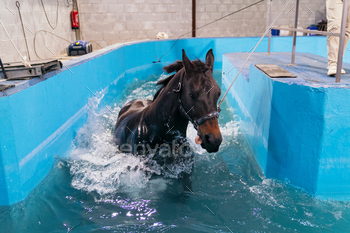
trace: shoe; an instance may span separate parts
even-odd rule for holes
[[[330,76],[335,76],[336,74],[337,67],[335,66],[331,66],[328,70],[327,75]],[[344,69],[341,69],[341,74],[345,74],[346,73]]]

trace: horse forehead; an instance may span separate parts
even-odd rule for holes
[[[201,74],[191,80],[190,84],[190,88],[195,91],[201,91],[205,90],[209,88],[209,89],[216,85],[215,79],[212,76]]]

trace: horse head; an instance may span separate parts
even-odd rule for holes
[[[184,72],[181,95],[181,102],[184,109],[193,121],[197,130],[197,136],[195,140],[197,144],[199,144],[209,152],[217,152],[222,141],[222,138],[218,123],[217,102],[221,94],[221,90],[217,84],[213,76],[214,55],[212,49],[207,52],[205,64],[199,60],[190,61],[183,49],[182,52],[182,61],[184,69]]]

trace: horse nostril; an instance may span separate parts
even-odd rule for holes
[[[215,136],[212,134],[209,134],[205,135],[205,141],[208,145],[210,144],[212,144],[210,145],[215,144]]]
[[[216,145],[218,144],[220,145],[222,140],[221,135],[219,135],[221,136],[217,138],[212,134],[206,134],[204,138],[206,144]]]
[[[207,133],[204,137],[204,140],[205,148],[209,153],[216,152],[219,150],[219,147],[221,143],[222,139],[221,134],[220,135],[210,134],[212,133],[208,134]]]
[[[207,135],[205,135],[205,142],[206,144],[210,144],[210,137],[207,133]]]

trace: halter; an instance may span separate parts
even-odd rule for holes
[[[193,125],[196,130],[198,131],[198,127],[205,122],[210,119],[215,117],[217,118],[219,117],[219,113],[218,111],[214,111],[207,114],[203,116],[196,120],[193,119],[187,112],[184,108],[182,104],[181,97],[182,86],[183,76],[185,75],[181,75],[180,78],[177,88],[173,90],[173,92],[178,93],[177,100],[178,106],[180,113],[186,117]]]

